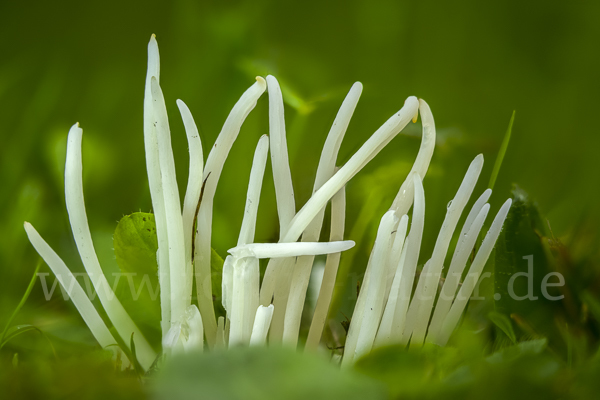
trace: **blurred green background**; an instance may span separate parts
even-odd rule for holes
[[[212,145],[233,104],[258,75],[275,74],[284,90],[290,159],[298,208],[309,197],[320,151],[336,111],[353,82],[361,81],[365,88],[337,160],[340,166],[411,94],[425,99],[432,108],[438,131],[438,144],[425,185],[427,209],[423,254],[429,254],[446,209],[471,159],[481,152],[487,160],[478,191],[484,190],[513,109],[517,110],[512,139],[492,197],[492,213],[509,194],[514,181],[538,201],[555,234],[597,259],[600,173],[597,156],[600,140],[595,116],[598,108],[600,57],[600,3],[594,0],[565,2],[527,1],[391,1],[369,2],[363,0],[286,2],[266,0],[244,1],[197,1],[187,0],[131,2],[110,0],[101,2],[62,1],[0,2],[0,184],[0,322],[6,319],[24,291],[39,257],[26,239],[22,223],[29,220],[74,270],[82,270],[69,228],[64,202],[63,174],[67,129],[78,120],[84,131],[84,187],[88,214],[98,254],[108,273],[117,270],[112,251],[112,233],[120,217],[135,211],[151,211],[143,148],[142,113],[147,41],[155,32],[161,50],[161,83],[168,105],[181,193],[187,179],[187,142],[174,100],[180,98],[188,104],[200,129],[205,152]],[[378,222],[408,171],[419,145],[420,122],[398,137],[348,185],[347,230],[351,230],[366,201],[374,217],[356,251],[358,261],[366,260]],[[247,120],[225,166],[217,194],[213,236],[214,247],[222,255],[234,245],[240,225],[252,153],[259,136],[268,132],[268,107],[265,94]],[[17,322],[46,326],[56,340],[92,345],[93,341],[71,306],[60,299],[45,303],[38,284]],[[268,169],[261,201],[257,241],[275,240],[278,236],[272,180]]]

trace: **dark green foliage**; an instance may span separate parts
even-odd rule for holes
[[[196,399],[220,399],[224,400],[237,399],[249,400],[278,399],[344,399],[349,400],[376,399],[386,399],[386,391],[385,386],[355,372],[342,370],[327,360],[315,355],[298,353],[292,350],[274,347],[270,348],[237,348],[226,351],[217,351],[201,354],[191,354],[175,358],[166,364],[165,368],[152,385],[155,399],[173,400]]]

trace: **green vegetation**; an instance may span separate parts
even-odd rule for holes
[[[171,1],[85,3],[69,0],[59,3],[1,3],[0,94],[2,113],[0,160],[0,397],[58,399],[287,398],[530,399],[595,398],[600,390],[600,215],[597,204],[600,176],[596,155],[600,142],[594,119],[600,59],[592,50],[600,38],[599,7],[593,0],[576,5],[510,1],[486,4],[472,0],[456,2],[389,1],[373,4],[359,0],[325,3],[310,0],[294,6],[270,0],[224,2]],[[30,220],[75,273],[84,271],[69,229],[64,200],[64,165],[67,131],[78,120],[85,130],[83,183],[88,216],[96,250],[111,285],[113,273],[127,273],[116,285],[116,294],[156,351],[160,348],[160,307],[149,291],[130,292],[130,282],[138,288],[145,273],[148,287],[157,288],[155,226],[145,169],[142,124],[142,109],[147,39],[155,32],[163,50],[162,79],[171,125],[181,198],[187,178],[187,143],[174,101],[180,96],[193,111],[207,155],[232,105],[257,75],[276,74],[286,103],[288,147],[297,205],[310,197],[319,153],[339,105],[353,82],[360,79],[365,89],[341,149],[338,164],[344,163],[409,94],[424,98],[432,108],[439,136],[425,183],[427,209],[419,270],[428,259],[447,207],[472,157],[481,152],[487,160],[482,174],[494,190],[490,214],[495,214],[502,198],[515,200],[477,292],[484,299],[471,301],[448,345],[406,349],[398,345],[379,348],[342,370],[334,362],[343,350],[346,331],[381,217],[409,171],[419,146],[420,124],[411,125],[347,185],[346,238],[358,243],[342,257],[329,319],[319,354],[277,348],[218,351],[183,356],[166,363],[160,356],[146,374],[138,366],[122,371],[109,350],[100,348],[71,302],[66,301],[53,275],[28,242],[22,223]],[[220,278],[226,250],[234,246],[241,222],[253,147],[267,128],[267,100],[263,97],[245,123],[228,159],[215,197],[212,278]],[[274,242],[279,236],[272,177],[266,173],[255,241]],[[224,315],[220,301],[221,281],[212,279],[216,315]],[[134,337],[119,345],[136,360]],[[302,322],[299,347],[307,337],[309,323]],[[487,181],[482,179],[475,192],[481,194]],[[329,233],[328,216],[322,232]]]

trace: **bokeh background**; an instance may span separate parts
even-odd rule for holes
[[[18,302],[38,260],[21,227],[24,220],[30,221],[74,270],[82,270],[70,232],[64,202],[63,174],[67,129],[78,120],[84,131],[84,186],[87,209],[98,253],[108,272],[117,270],[112,249],[112,234],[119,218],[134,211],[151,211],[143,148],[142,113],[147,41],[155,32],[161,51],[161,83],[168,104],[180,189],[183,193],[187,176],[187,142],[174,100],[183,99],[195,115],[205,149],[210,148],[233,104],[258,75],[277,75],[284,90],[289,151],[298,208],[309,197],[320,151],[337,110],[352,83],[360,80],[365,88],[340,152],[340,166],[411,94],[425,99],[432,108],[438,130],[438,143],[425,184],[427,209],[423,255],[430,252],[446,209],[471,159],[482,152],[486,162],[479,189],[484,190],[512,112],[516,110],[513,134],[492,198],[492,213],[509,196],[512,183],[518,183],[539,205],[556,235],[566,241],[576,237],[580,246],[597,250],[600,215],[597,206],[600,183],[598,122],[600,3],[594,0],[565,2],[529,1],[368,1],[361,0],[288,2],[265,0],[243,1],[121,1],[86,2],[70,1],[0,2],[0,325]],[[356,251],[356,270],[363,268],[379,221],[409,169],[419,145],[420,122],[408,128],[348,185],[347,230],[351,231],[361,210],[373,216]],[[268,133],[268,105],[265,95],[245,123],[229,157],[218,189],[214,222],[213,245],[222,256],[235,242],[241,219],[253,149],[260,135]],[[71,306],[61,300],[45,303],[38,284],[17,322],[37,323],[61,341],[94,343]],[[256,241],[274,240],[278,236],[272,180],[267,169]]]

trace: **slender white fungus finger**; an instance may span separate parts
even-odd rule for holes
[[[424,279],[423,292],[415,292],[415,299],[418,303],[418,315],[411,341],[411,346],[418,346],[423,343],[430,318],[436,292],[438,287],[444,260],[455,229],[459,219],[474,189],[483,166],[483,157],[480,153],[471,163],[463,181],[460,186],[454,199],[449,203],[448,210],[437,239],[431,259],[431,264],[430,271],[419,279]]]
[[[260,139],[256,148],[250,175],[246,200],[246,205],[237,245],[240,246],[254,241],[254,238],[259,201],[269,148],[269,139],[267,135],[263,135]]]
[[[185,246],[182,215],[179,193],[176,176],[174,159],[171,142],[171,138],[166,107],[162,91],[156,78],[151,78],[151,90],[159,152],[159,158],[164,200],[165,213],[167,220],[167,230],[169,245],[169,258],[171,293],[171,317],[172,323],[182,320],[186,308],[191,302],[191,284],[192,276],[186,276],[186,267]]]
[[[434,119],[431,111],[427,103],[423,100],[419,98],[419,110],[421,114],[422,130],[422,136],[420,148],[410,173],[417,173],[423,180],[426,175],[433,153],[435,147],[436,137],[436,132]],[[398,215],[402,215],[407,214],[413,202],[413,196],[414,186],[409,174],[403,183],[390,209],[395,209]]]
[[[263,78],[257,77],[255,82],[241,97],[235,105],[227,118],[219,135],[208,156],[204,170],[204,189],[203,198],[197,216],[197,230],[195,241],[194,267],[196,280],[199,309],[203,320],[207,343],[211,348],[215,343],[217,329],[213,305],[211,279],[211,249],[212,215],[214,197],[224,163],[234,142],[239,134],[241,127],[247,116],[256,105],[257,101],[266,89],[266,83]]]
[[[158,246],[157,261],[159,268],[159,277],[161,312],[161,327],[163,336],[170,330],[171,319],[171,300],[169,258],[169,248],[162,182],[160,167],[157,135],[151,89],[151,80],[154,76],[158,82],[160,74],[160,63],[158,47],[155,35],[152,35],[148,47],[148,64],[145,87],[144,106],[144,138],[146,162],[153,211],[155,216]]]
[[[327,242],[305,242],[283,243],[255,243],[247,244],[243,246],[239,246],[228,250],[229,253],[238,258],[250,257],[263,258],[279,258],[294,257],[308,255],[317,255],[335,253],[345,251],[355,246],[355,243],[350,240],[345,241]]]
[[[124,342],[129,347],[131,335],[134,334],[138,359],[143,368],[147,370],[156,358],[156,354],[142,333],[135,324],[114,293],[108,282],[100,265],[94,246],[88,222],[85,206],[82,179],[82,153],[81,149],[83,132],[78,123],[69,130],[65,170],[65,193],[66,205],[75,242],[85,268],[98,295],[100,301],[110,320]]]
[[[50,268],[86,323],[92,334],[102,348],[106,348],[115,351],[118,345],[111,333],[81,286],[63,261],[44,240],[30,223],[24,222],[24,228],[31,243],[38,253]]]
[[[400,288],[394,315],[394,320],[391,335],[391,340],[396,341],[400,341],[405,327],[407,312],[413,287],[423,232],[425,212],[425,197],[421,179],[417,173],[413,173],[414,199],[414,205],[412,215],[411,229],[404,246],[408,246],[405,261],[402,270],[402,274],[400,280]]]
[[[466,220],[465,225],[469,222],[470,228],[465,234],[460,236],[459,240],[438,299],[428,330],[427,341],[432,342],[436,341],[444,319],[450,308],[458,287],[461,278],[468,259],[472,252],[474,246],[487,216],[490,206],[486,203],[480,210],[476,218],[472,221]],[[477,203],[474,207],[479,205]]]
[[[338,268],[340,263],[341,253],[331,253],[327,258],[322,282],[310,327],[305,347],[305,350],[313,350],[317,348],[327,319],[327,316],[333,295]],[[332,198],[331,216],[330,241],[342,240],[344,235],[346,203],[345,188],[343,188]]]
[[[185,328],[187,336],[183,342],[183,347],[185,352],[202,351],[203,349],[203,341],[204,333],[202,320],[198,309],[196,305],[191,305],[186,308],[185,315]]]
[[[267,333],[268,333],[272,318],[274,309],[274,307],[271,303],[269,306],[264,306],[260,305],[256,311],[256,317],[255,315],[254,323],[250,340],[250,346],[257,346],[266,344]]]
[[[188,181],[184,199],[182,215],[183,225],[185,254],[186,270],[185,274],[188,278],[186,284],[186,291],[192,293],[193,276],[192,253],[192,243],[195,215],[200,198],[203,180],[203,151],[199,133],[191,112],[185,103],[181,100],[176,100],[182,118],[187,138],[189,150],[189,166]]]
[[[284,236],[295,213],[295,202],[287,146],[284,113],[284,105],[280,87],[276,78],[269,74],[266,78],[268,91],[269,103],[269,125],[272,168],[280,226],[280,238]]]
[[[497,214],[477,253],[469,271],[467,278],[464,282],[451,308],[443,322],[437,342],[440,345],[445,345],[455,328],[478,281],[482,271],[497,240],[512,203],[512,199],[508,199],[503,205]]]
[[[382,219],[378,232],[373,252],[373,258],[368,287],[363,287],[359,296],[364,293],[366,300],[364,310],[362,314],[362,321],[359,321],[360,331],[358,336],[353,359],[357,359],[371,350],[376,336],[377,330],[381,321],[384,305],[384,294],[386,285],[387,271],[386,258],[394,228],[398,223],[395,213],[392,209],[386,213]]]
[[[486,189],[482,194],[475,202],[472,207],[464,223],[459,237],[461,238],[465,236],[469,231],[473,223],[480,213],[480,212],[485,205],[489,199],[492,193],[492,189]]]
[[[336,193],[364,166],[365,161],[370,159],[380,148],[381,143],[385,142],[388,138],[396,135],[410,122],[418,107],[418,102],[416,98],[411,96],[406,100],[405,104],[399,112],[395,114],[378,129],[349,160],[346,164],[337,171],[307,202],[291,221],[289,229],[282,241],[285,242],[293,242],[297,240],[308,225],[319,212]]]

